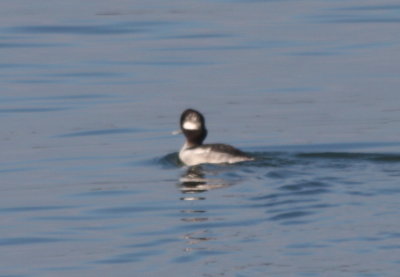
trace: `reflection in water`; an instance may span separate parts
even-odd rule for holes
[[[186,195],[179,200],[190,201],[206,200],[206,197],[197,195],[207,192],[209,190],[227,187],[232,185],[226,180],[214,178],[207,178],[204,169],[200,166],[194,166],[188,168],[184,175],[180,179],[179,187],[181,192]],[[190,253],[200,251],[211,251],[213,250],[203,247],[191,247],[194,245],[212,240],[215,240],[207,229],[198,228],[200,229],[193,232],[184,234],[183,239],[185,240],[186,244],[191,246],[185,248],[183,252]],[[180,211],[185,216],[180,220],[189,224],[203,223],[210,220],[208,216],[205,216],[208,211],[199,209],[188,209]]]
[[[204,192],[209,190],[227,187],[232,186],[227,180],[214,178],[206,178],[204,170],[201,166],[194,166],[188,168],[184,175],[180,178],[180,182],[179,187],[183,193],[195,193]],[[202,199],[197,199],[197,197],[185,197],[181,200],[204,200]]]
[[[193,245],[204,242],[204,241],[215,240],[215,238],[210,238],[207,230],[200,230],[202,231],[198,231],[190,233],[185,235],[184,238],[187,242],[187,244],[192,245]],[[185,247],[185,252],[190,252],[194,250],[194,248],[188,247],[186,249]]]

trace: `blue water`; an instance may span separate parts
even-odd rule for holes
[[[320,0],[250,1],[239,0],[177,1],[23,1],[0,2],[0,276],[295,276],[304,277],[348,276],[367,277],[384,276],[397,277],[400,271],[400,147],[399,40],[400,5],[392,1],[324,1]],[[207,165],[191,168],[181,166],[177,154],[184,137],[170,135],[177,128],[180,113],[189,106],[204,112],[209,130],[208,142],[226,142],[256,156],[256,161],[232,165]]]

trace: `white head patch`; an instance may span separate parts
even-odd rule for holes
[[[200,129],[201,125],[200,127],[200,122],[186,121],[183,124],[183,129],[188,130],[196,130]]]

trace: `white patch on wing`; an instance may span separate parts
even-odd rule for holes
[[[183,125],[183,129],[188,130],[196,130],[200,129],[200,124],[198,122],[186,121],[185,121]]]

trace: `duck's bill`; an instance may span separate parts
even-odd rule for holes
[[[180,130],[176,130],[172,132],[172,135],[177,135],[182,134],[182,131]]]

